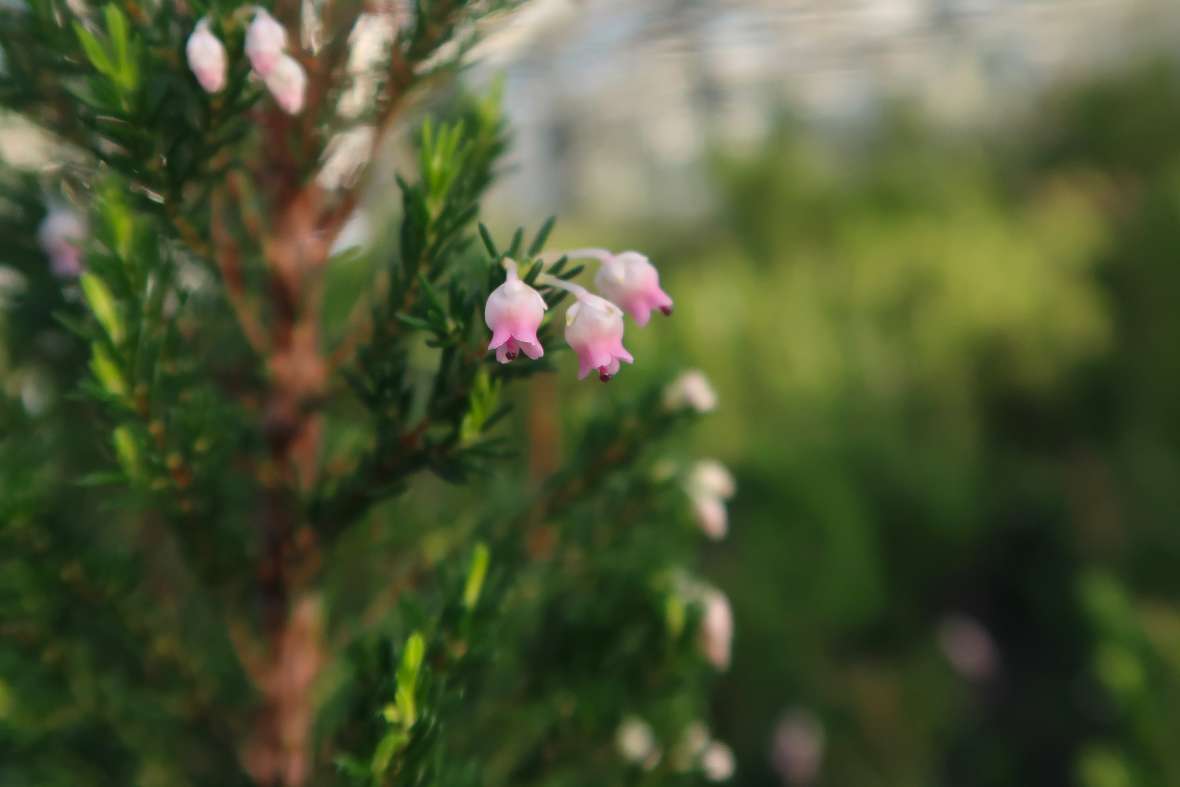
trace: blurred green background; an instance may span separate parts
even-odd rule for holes
[[[935,127],[914,107],[898,101],[850,138],[832,140],[784,112],[762,144],[736,154],[714,145],[703,170],[715,210],[686,219],[637,215],[624,222],[565,215],[555,243],[641,249],[660,265],[677,314],[644,330],[628,329],[627,342],[639,361],[622,376],[666,376],[686,364],[704,369],[719,390],[721,406],[699,432],[694,450],[726,461],[739,479],[728,540],[708,547],[708,574],[732,596],[736,614],[735,661],[714,694],[716,734],[736,747],[741,785],[1083,785],[1089,787],[1180,784],[1180,571],[1180,72],[1174,62],[1152,62],[1052,90],[995,130],[968,132]]]

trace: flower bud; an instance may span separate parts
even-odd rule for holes
[[[82,244],[86,235],[86,225],[80,216],[71,209],[62,207],[52,207],[47,213],[38,230],[38,238],[40,246],[49,259],[51,271],[57,276],[63,278],[75,278],[82,272]]]
[[[693,369],[685,372],[668,385],[664,392],[663,402],[666,409],[670,411],[676,411],[690,409],[702,414],[709,413],[716,409],[718,402],[717,394],[707,377],[699,370]]]
[[[685,484],[685,489],[692,503],[694,516],[700,529],[713,540],[720,540],[728,533],[728,516],[725,502],[736,493],[736,484],[730,472],[720,463],[714,460],[702,460],[695,465],[690,472]]]
[[[280,107],[289,114],[297,115],[303,108],[307,78],[302,66],[293,58],[287,55],[281,55],[265,79],[266,86]]]
[[[698,633],[698,645],[705,658],[717,669],[723,671],[728,669],[731,657],[731,647],[734,626],[732,612],[728,599],[722,592],[714,588],[709,588],[702,593],[703,612]]]
[[[633,363],[633,357],[622,345],[624,326],[622,314],[618,307],[606,300],[593,294],[583,292],[578,295],[578,300],[567,310],[565,338],[579,358],[579,379],[585,378],[591,370],[597,370],[602,381],[609,381],[619,370],[621,361]]]
[[[658,749],[655,737],[651,726],[641,718],[630,716],[621,723],[616,733],[616,746],[623,759],[634,764],[641,765],[658,756]]]
[[[245,51],[255,71],[265,80],[279,64],[287,44],[287,35],[284,27],[264,9],[258,8],[253,20],[247,29]]]
[[[512,360],[521,352],[532,359],[541,358],[545,352],[536,334],[548,307],[541,295],[529,285],[520,280],[515,268],[509,268],[505,282],[490,294],[485,306],[485,322],[493,334],[488,349],[496,351],[497,360],[502,364]]]
[[[697,462],[693,468],[690,480],[690,485],[695,492],[725,498],[731,498],[736,492],[736,483],[732,475],[724,465],[716,460],[708,459]]]
[[[701,767],[704,774],[709,781],[718,782],[727,781],[733,777],[736,769],[736,763],[734,755],[729,746],[719,741],[712,741],[701,756]]]
[[[226,79],[226,52],[222,43],[210,30],[208,20],[203,17],[197,24],[186,45],[186,53],[188,64],[202,87],[208,93],[216,93],[224,88]]]
[[[632,251],[626,251],[612,256],[604,257],[594,282],[605,297],[623,309],[641,326],[646,325],[653,309],[658,309],[667,315],[671,313],[673,305],[672,299],[660,288],[658,271],[643,254]]]

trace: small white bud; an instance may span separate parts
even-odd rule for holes
[[[632,716],[623,720],[616,733],[616,746],[623,759],[634,764],[642,764],[650,760],[653,755],[657,754],[657,744],[651,727],[645,720]]]
[[[203,17],[197,24],[186,45],[186,55],[189,66],[204,90],[208,93],[217,93],[225,87],[227,62],[225,49],[221,42],[210,30],[208,20]]]
[[[302,66],[293,58],[287,55],[281,55],[265,79],[266,86],[280,107],[289,114],[296,115],[303,110],[307,78]]]
[[[694,369],[684,372],[665,388],[663,400],[665,408],[671,411],[690,409],[702,414],[709,413],[716,409],[718,402],[717,393],[704,373],[699,370]]]
[[[736,493],[736,484],[732,475],[725,466],[715,460],[702,460],[695,464],[690,472],[685,484],[686,491],[692,503],[694,516],[700,529],[710,538],[718,540],[724,537],[728,530],[728,514],[725,501]]]
[[[731,648],[734,629],[733,615],[728,599],[721,591],[711,588],[704,592],[702,599],[703,612],[698,633],[698,645],[703,655],[717,670],[724,671],[729,668],[731,657]]]
[[[317,177],[317,183],[326,189],[331,190],[352,185],[370,159],[373,148],[375,128],[369,125],[362,125],[334,135],[329,141],[322,158],[323,165]]]
[[[733,777],[736,769],[736,761],[733,753],[729,746],[717,741],[712,741],[701,756],[701,767],[707,779],[714,782],[727,781]]]
[[[255,71],[263,78],[267,78],[279,64],[287,45],[287,35],[284,27],[264,9],[258,8],[254,18],[247,30],[245,46],[245,51]]]

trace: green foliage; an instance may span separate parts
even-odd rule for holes
[[[569,455],[530,442],[517,406],[528,402],[524,378],[554,369],[560,316],[551,315],[540,333],[550,350],[544,363],[502,366],[489,356],[482,308],[512,256],[535,285],[553,218],[530,236],[518,228],[501,252],[478,212],[509,141],[498,92],[458,100],[419,121],[413,165],[393,182],[323,186],[316,173],[334,134],[355,124],[333,110],[349,79],[346,41],[361,4],[342,1],[323,14],[320,49],[291,48],[309,74],[308,103],[300,116],[285,115],[250,73],[242,42],[253,8],[231,2],[189,4],[113,2],[98,9],[32,0],[0,11],[5,59],[0,102],[53,135],[66,162],[38,180],[0,169],[0,228],[14,240],[0,258],[5,279],[0,374],[0,784],[78,785],[395,784],[602,784],[639,778],[687,783],[699,780],[694,763],[644,774],[613,751],[614,728],[629,713],[650,713],[668,739],[703,714],[709,674],[696,647],[696,609],[682,588],[700,545],[676,477],[658,469],[663,439],[692,419],[662,409],[659,379],[605,393]],[[484,17],[515,3],[421,0],[396,35],[363,120],[386,130],[418,85],[455,69]],[[51,206],[84,215],[83,272],[76,279],[52,274],[37,240]],[[364,248],[332,253],[333,241],[365,192],[398,189],[401,207],[387,231]],[[202,16],[225,44],[229,68],[224,91],[205,95],[185,61],[185,40]],[[554,459],[543,473],[524,469],[522,445]],[[582,271],[561,259],[547,273],[568,280]],[[558,306],[565,291],[540,285],[548,305]],[[671,628],[664,611],[676,603],[684,612]]]
[[[676,261],[665,276],[685,319],[667,323],[679,351],[711,372],[724,406],[704,427],[704,445],[733,465],[741,492],[733,504],[731,536],[708,564],[733,599],[739,626],[734,668],[716,694],[721,737],[736,742],[742,784],[778,784],[769,753],[776,724],[794,707],[815,713],[826,735],[820,784],[1172,784],[1178,777],[1173,706],[1180,683],[1175,571],[1178,457],[1177,279],[1180,82],[1172,62],[1108,76],[1045,96],[1035,119],[1019,118],[1010,137],[945,136],[900,113],[846,147],[786,125],[756,154],[717,153],[712,165],[718,215],[707,221],[651,229],[644,248],[656,261]],[[968,615],[987,628],[999,655],[998,674],[984,681],[953,671],[939,643],[943,624],[951,615]],[[648,333],[632,348],[639,358],[657,352]]]

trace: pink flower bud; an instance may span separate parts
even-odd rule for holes
[[[686,491],[692,503],[694,516],[700,529],[713,540],[720,540],[728,533],[728,517],[725,501],[736,493],[736,484],[731,474],[721,463],[714,460],[704,460],[697,463],[690,472],[685,485]]]
[[[223,89],[226,79],[226,51],[220,40],[211,32],[207,19],[203,18],[197,24],[186,45],[186,55],[189,66],[204,90],[208,93],[216,93]]]
[[[488,350],[496,350],[497,359],[501,364],[513,360],[521,351],[533,360],[542,357],[544,352],[536,334],[548,307],[541,295],[529,285],[520,280],[514,267],[509,267],[506,280],[490,294],[485,306],[485,322],[493,334]]]
[[[734,626],[732,612],[728,599],[722,592],[710,587],[702,594],[703,613],[698,634],[698,645],[705,658],[719,670],[727,670],[730,664],[732,639]]]
[[[671,313],[673,305],[672,299],[660,288],[658,271],[643,254],[632,251],[625,251],[616,255],[603,257],[601,266],[595,278],[596,285],[605,297],[622,308],[641,326],[646,325],[653,309],[658,309],[667,315]]]
[[[253,20],[247,29],[245,51],[255,71],[263,78],[268,78],[279,63],[287,44],[287,35],[284,27],[264,9],[258,8]]]
[[[82,244],[86,235],[86,225],[79,215],[72,210],[62,207],[52,207],[39,227],[38,238],[41,248],[49,258],[51,271],[57,276],[63,278],[74,278],[82,272]]]
[[[303,108],[307,78],[302,66],[293,58],[287,55],[281,55],[265,79],[266,86],[280,107],[289,114],[297,115]]]
[[[579,379],[583,379],[593,370],[597,370],[602,381],[606,382],[618,372],[621,360],[633,364],[633,356],[621,345],[624,331],[623,315],[619,308],[605,299],[587,292],[580,292],[576,301],[567,311],[565,337],[579,357]]]

